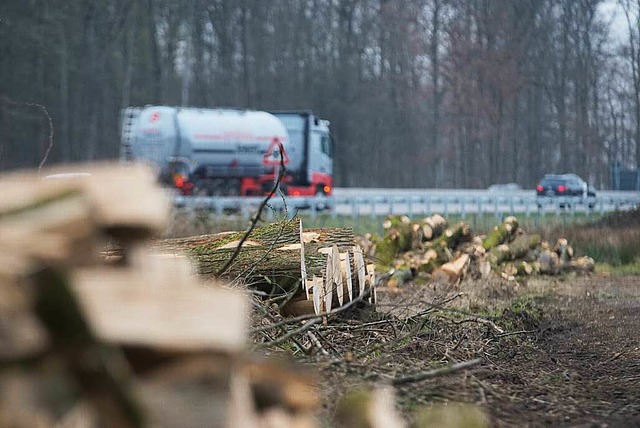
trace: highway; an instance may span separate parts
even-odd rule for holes
[[[332,216],[345,215],[354,217],[367,216],[371,217],[390,214],[427,215],[434,213],[450,214],[492,213],[498,216],[507,213],[528,215],[539,212],[550,213],[582,212],[587,213],[600,213],[637,208],[640,204],[640,192],[599,191],[595,198],[584,199],[579,197],[549,198],[537,198],[533,190],[501,192],[497,193],[486,190],[454,189],[382,189],[360,188],[336,188],[332,197],[289,197],[284,201],[280,198],[273,198],[269,205],[281,210],[286,202],[288,211],[307,210],[313,215],[325,208]],[[235,197],[175,197],[175,205],[187,208],[211,209],[221,215],[230,211],[239,212],[248,217],[259,205],[261,198]]]

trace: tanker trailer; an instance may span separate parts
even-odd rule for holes
[[[273,114],[261,111],[232,109],[207,109],[160,106],[147,106],[143,108],[127,108],[123,113],[121,159],[141,161],[157,165],[161,182],[177,187],[184,195],[219,196],[241,196],[263,195],[271,189],[279,167],[278,141],[282,143],[286,165],[281,187],[288,195],[297,196],[332,193],[332,146],[327,123],[306,111],[280,112]]]

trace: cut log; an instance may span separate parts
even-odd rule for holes
[[[559,256],[554,252],[547,250],[542,250],[539,255],[537,260],[539,267],[539,272],[543,274],[555,275],[558,274],[560,267],[560,263]]]
[[[6,254],[0,251],[0,343],[0,363],[11,362],[16,362],[20,360],[34,357],[44,352],[50,344],[50,339],[45,329],[32,312],[33,293],[27,279],[37,266],[17,254]]]
[[[456,225],[445,230],[440,237],[428,243],[427,248],[431,248],[437,251],[441,260],[442,257],[442,252],[445,252],[455,248],[460,242],[471,240],[471,231],[470,227],[467,223],[461,222]]]
[[[149,416],[148,425],[161,428],[181,426],[215,426],[229,428],[239,426],[258,427],[258,417],[250,381],[246,375],[239,369],[238,359],[226,356],[201,355],[195,356],[188,355],[165,363],[138,382],[138,392],[145,405]]]
[[[30,193],[34,188],[51,189],[71,188],[78,189],[90,200],[98,227],[110,236],[125,241],[145,239],[155,236],[165,228],[170,202],[168,195],[158,186],[156,172],[150,167],[140,164],[125,164],[110,162],[101,163],[66,165],[48,168],[39,173],[23,173],[8,175],[0,183],[0,189],[4,187],[2,183],[7,183],[19,181],[18,192]],[[12,196],[9,200],[16,201],[22,198]],[[7,195],[2,191],[3,196]]]
[[[495,247],[508,241],[508,240],[515,232],[518,226],[518,222],[516,218],[512,216],[510,216],[505,219],[501,225],[495,227],[493,231],[487,236],[483,242],[483,246],[487,251]]]
[[[560,272],[568,272],[587,273],[595,271],[595,262],[593,258],[587,256],[583,256],[572,260],[562,263],[560,267]]]
[[[573,249],[568,243],[567,239],[563,238],[559,238],[554,246],[553,250],[559,257],[561,261],[565,263],[570,261],[573,256]]]
[[[473,279],[479,279],[486,278],[491,271],[491,265],[487,259],[487,255],[481,241],[474,238],[474,240],[467,246],[463,252],[469,254],[470,256],[469,276]]]
[[[385,231],[382,237],[377,240],[375,256],[379,265],[387,267],[392,266],[394,260],[396,256],[403,252],[411,250],[413,245],[421,240],[416,234],[421,233],[421,229],[413,227],[408,217],[404,216],[388,216],[383,225]]]
[[[306,263],[304,251],[304,233],[302,223],[300,219],[299,228],[300,242],[303,243],[300,247],[301,279],[301,284],[305,290],[305,296],[308,301],[309,299],[309,291],[306,286],[308,278],[306,267]]]
[[[94,218],[94,213],[89,200],[80,190],[67,187],[57,188],[45,187],[46,192],[34,191],[22,196],[21,203],[3,204],[5,209],[0,211],[0,234],[3,247],[16,255],[20,254],[27,259],[34,258],[53,263],[71,266],[86,265],[96,261],[95,256],[97,251]],[[4,188],[0,184],[0,191]]]
[[[358,282],[359,295],[363,295],[365,291],[366,273],[366,268],[362,252],[359,246],[353,246],[354,258],[354,269]]]
[[[515,263],[515,264],[517,275],[524,276],[528,276],[533,274],[534,273],[534,269],[533,265],[525,261],[519,261]]]
[[[536,234],[521,234],[517,235],[509,245],[509,256],[511,260],[514,260],[524,258],[532,250],[536,248],[540,244],[541,240],[540,235]]]
[[[98,411],[102,422],[106,426],[134,427],[143,426],[143,417],[137,398],[131,388],[131,377],[127,366],[121,363],[122,356],[118,351],[106,347],[94,337],[94,332],[85,318],[92,311],[80,303],[70,285],[69,278],[58,269],[49,267],[44,267],[29,277],[35,291],[34,311],[39,320],[47,330],[52,342],[64,360],[66,369],[71,373],[80,387]],[[86,355],[92,355],[91,364],[87,364]]]
[[[343,281],[343,276],[341,260],[340,253],[338,249],[337,245],[333,245],[331,249],[332,276],[327,275],[327,277],[330,281],[331,286],[334,291],[333,293],[337,298],[338,302],[338,306],[342,306],[344,303],[345,285]]]
[[[448,223],[445,218],[438,214],[435,214],[422,220],[422,241],[428,241],[433,240],[441,235],[447,227]]]
[[[500,244],[490,249],[487,255],[487,259],[493,268],[496,268],[500,264],[510,259],[510,250],[508,244]]]
[[[276,295],[304,289],[307,279],[316,276],[326,278],[325,273],[327,258],[326,253],[335,245],[341,253],[353,249],[355,240],[352,229],[348,228],[306,230],[301,235],[299,218],[291,221],[269,224],[255,229],[244,243],[234,262],[222,276],[231,279],[240,279],[265,292]],[[235,251],[245,232],[237,232],[230,234],[207,235],[189,238],[161,240],[153,245],[161,251],[175,254],[184,251],[196,264],[198,273],[203,276],[216,276],[217,272],[224,266]],[[304,272],[301,264],[304,256]]]
[[[353,276],[351,266],[351,259],[348,252],[340,254],[341,267],[342,275],[342,281],[346,284],[347,290],[347,296],[345,296],[344,300],[350,301],[354,298],[353,287]]]
[[[352,300],[364,293],[369,276],[361,249],[356,245],[352,230],[344,228],[303,230],[299,218],[288,222],[272,224],[255,229],[244,243],[235,261],[222,276],[233,279],[239,279],[272,296],[293,293],[294,302],[298,300],[301,292],[312,304],[296,304],[295,310],[288,307],[288,311],[299,311],[303,309],[317,313],[327,312]],[[230,234],[202,236],[189,238],[162,240],[154,244],[156,250],[170,254],[178,254],[182,249],[196,264],[199,275],[214,276],[233,254],[244,234],[239,232]]]
[[[159,275],[154,278],[143,272],[114,268],[81,269],[73,275],[73,287],[87,315],[92,331],[104,341],[117,344],[145,346],[173,351],[185,352],[210,350],[236,352],[244,350],[249,312],[246,299],[242,294],[215,287],[209,287],[197,284],[187,277],[178,282],[169,275],[165,281],[158,281]]]
[[[444,264],[433,272],[432,276],[434,280],[451,284],[457,284],[464,276],[469,265],[470,257],[468,254],[461,254],[456,260]]]
[[[518,274],[518,270],[516,266],[512,263],[506,263],[502,268],[502,273],[509,277],[513,277],[517,275]]]
[[[92,176],[78,178],[96,209],[98,226],[109,235],[123,242],[134,240],[147,239],[157,235],[166,227],[170,203],[169,197],[157,184],[157,176],[153,169],[144,165],[129,165],[108,163],[86,168]]]
[[[438,254],[436,250],[431,248],[424,251],[422,251],[409,254],[405,257],[403,257],[403,261],[405,265],[415,272],[430,273],[439,266],[438,259]]]
[[[322,278],[318,278],[318,277],[314,275],[310,283],[308,281],[307,285],[312,297],[314,312],[317,315],[324,312],[324,304],[322,300],[321,301],[321,296],[324,292],[324,288],[322,284]]]
[[[483,278],[487,278],[489,275],[491,271],[491,265],[486,259],[486,257],[482,257],[477,260],[478,271],[480,276],[478,277]]]
[[[536,234],[530,235],[522,234],[516,236],[510,244],[502,244],[492,248],[489,252],[487,258],[494,268],[502,263],[519,259],[525,257],[532,250],[538,246],[540,242],[540,236]]]

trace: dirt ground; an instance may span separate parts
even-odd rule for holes
[[[397,386],[399,409],[411,422],[418,409],[438,403],[458,401],[478,404],[489,416],[492,426],[640,426],[640,276],[612,277],[592,275],[561,280],[540,280],[522,285],[465,283],[456,289],[436,290],[413,286],[398,293],[380,292],[379,319],[371,319],[340,328],[328,326],[324,334],[327,341],[339,344],[351,343],[351,348],[335,346],[331,355],[342,354],[340,358],[320,358],[314,363],[320,370],[325,399],[324,414],[332,419],[337,399],[348,389],[390,382],[405,375],[480,357],[484,361],[472,369]]]

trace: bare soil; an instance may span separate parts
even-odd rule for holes
[[[479,404],[489,416],[493,426],[640,426],[640,276],[612,277],[593,275],[559,280],[535,280],[528,284],[498,283],[492,284],[466,283],[455,289],[435,290],[429,287],[413,285],[397,293],[380,290],[380,309],[377,314],[322,329],[323,342],[335,344],[328,350],[329,356],[318,356],[312,364],[320,370],[325,400],[324,416],[332,419],[336,402],[348,389],[389,382],[406,375],[480,357],[484,362],[471,369],[398,386],[399,409],[411,421],[418,409],[438,402],[459,401]]]

